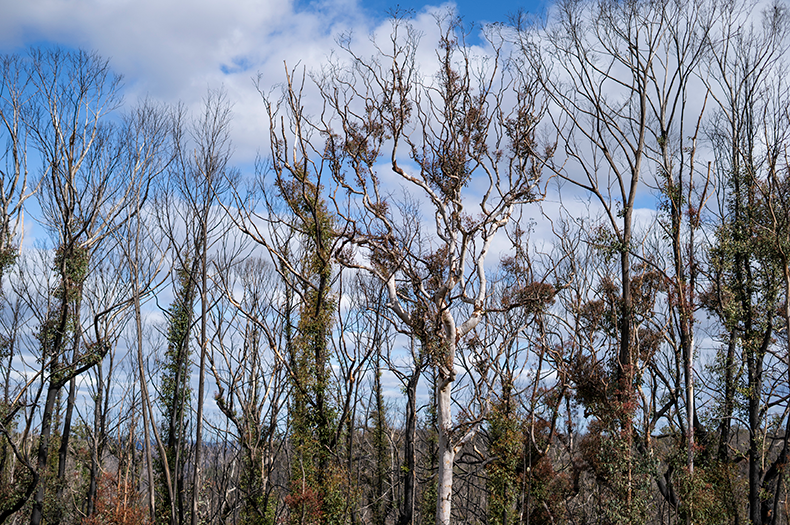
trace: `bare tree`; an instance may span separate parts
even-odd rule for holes
[[[68,52],[58,49],[31,51],[27,64],[30,71],[30,104],[25,114],[31,144],[39,151],[43,165],[39,201],[42,212],[41,221],[52,237],[55,250],[52,260],[52,269],[59,282],[45,290],[51,295],[38,336],[43,374],[47,374],[46,399],[40,416],[41,430],[38,448],[37,471],[40,481],[34,499],[31,521],[38,524],[43,518],[43,503],[47,489],[43,474],[47,468],[53,414],[57,398],[65,385],[69,385],[61,435],[57,475],[60,480],[54,499],[59,501],[62,496],[76,394],[76,378],[102,361],[110,347],[101,340],[91,340],[84,327],[109,322],[129,303],[127,297],[107,305],[88,319],[83,318],[83,291],[87,279],[105,240],[139,210],[130,206],[132,195],[146,194],[151,174],[140,167],[145,165],[144,152],[125,149],[133,133],[130,121],[116,125],[110,124],[108,115],[120,105],[120,77],[112,73],[107,62],[97,55],[80,51]],[[139,163],[124,166],[124,150]],[[55,521],[63,509],[59,503],[53,506]],[[127,168],[123,177],[119,176],[120,166]]]
[[[723,462],[729,462],[729,442],[738,396],[737,355],[740,350],[748,393],[745,400],[749,437],[748,494],[748,516],[752,523],[760,524],[778,519],[771,506],[778,488],[770,489],[763,484],[770,478],[762,435],[770,402],[769,370],[774,334],[783,321],[776,314],[781,303],[782,286],[781,253],[776,251],[778,241],[784,235],[777,219],[777,201],[768,200],[768,210],[759,201],[767,186],[779,183],[779,162],[787,143],[782,101],[787,99],[783,78],[785,71],[782,63],[789,44],[790,27],[785,4],[770,3],[761,14],[761,25],[755,24],[748,5],[727,2],[722,9],[723,24],[711,47],[711,59],[708,69],[712,95],[717,103],[716,116],[711,122],[710,139],[717,155],[719,214],[715,243],[711,250],[709,269],[712,281],[708,307],[717,315],[728,336],[724,383],[724,411],[720,425],[720,449]],[[766,228],[774,238],[769,241],[764,235]]]
[[[650,102],[651,125],[648,156],[658,165],[657,183],[663,195],[662,207],[667,219],[661,225],[664,232],[671,240],[672,256],[672,271],[663,274],[672,288],[669,294],[671,311],[669,342],[679,347],[683,362],[686,409],[686,426],[687,467],[692,478],[694,473],[695,428],[702,429],[695,410],[694,377],[695,331],[695,317],[700,305],[697,292],[699,276],[699,238],[702,210],[711,192],[710,168],[701,170],[697,165],[697,147],[701,124],[706,111],[707,95],[694,97],[694,90],[702,86],[695,83],[700,65],[707,55],[709,38],[716,12],[714,6],[702,3],[685,5],[669,2],[663,8],[659,15],[666,20],[668,38],[660,42],[649,80],[651,93]],[[667,83],[665,71],[672,73],[672,80]],[[693,519],[691,512],[686,514],[688,522]]]
[[[350,45],[345,45],[351,65],[347,70],[330,70],[321,82],[322,93],[339,124],[333,129],[328,119],[313,126],[327,137],[323,155],[329,158],[340,192],[334,195],[338,211],[349,226],[344,235],[357,249],[356,254],[344,257],[343,264],[369,271],[387,287],[390,307],[404,328],[421,342],[423,354],[436,374],[435,395],[439,433],[439,458],[436,523],[450,524],[454,458],[462,446],[473,438],[483,420],[478,417],[456,424],[452,415],[456,362],[464,338],[482,319],[488,307],[489,294],[486,261],[497,233],[507,224],[516,207],[536,199],[535,188],[540,172],[539,164],[552,150],[538,151],[534,133],[542,111],[536,103],[537,85],[508,67],[501,36],[494,30],[487,32],[488,57],[473,56],[464,41],[464,28],[452,13],[438,19],[440,37],[436,54],[436,72],[432,78],[419,78],[415,63],[419,37],[406,21],[395,19],[390,40],[369,58],[357,55]],[[391,164],[392,175],[430,209],[425,220],[390,194],[396,190],[378,170],[382,158]],[[468,202],[477,202],[474,211],[467,211]],[[485,400],[477,400],[484,412]]]
[[[169,167],[169,185],[156,202],[158,221],[170,244],[170,253],[174,261],[173,283],[175,299],[168,312],[169,327],[167,335],[169,368],[163,376],[168,385],[161,403],[167,413],[167,435],[168,461],[174,462],[169,469],[174,471],[168,491],[171,496],[171,519],[174,523],[186,520],[185,459],[182,455],[185,440],[184,419],[190,404],[189,359],[194,323],[197,323],[198,367],[198,385],[195,428],[195,452],[192,475],[192,489],[189,511],[193,525],[199,517],[199,504],[206,366],[209,340],[208,327],[211,296],[209,292],[211,264],[209,253],[220,241],[224,243],[227,226],[223,221],[216,201],[236,173],[230,163],[232,148],[229,132],[231,108],[224,91],[210,91],[205,99],[201,114],[189,122],[184,122],[185,114],[180,115],[176,133],[175,158]],[[200,303],[200,314],[196,317],[194,303],[197,298]]]
[[[54,49],[31,51],[32,84],[36,87],[36,103],[28,117],[33,135],[32,140],[42,157],[44,166],[40,199],[44,223],[51,233],[57,247],[55,270],[61,281],[54,293],[60,303],[51,313],[41,332],[43,360],[49,363],[50,379],[42,418],[38,462],[39,475],[47,468],[52,415],[57,395],[65,384],[70,385],[61,443],[59,474],[62,478],[75,395],[74,378],[93,366],[104,354],[100,348],[96,353],[81,347],[81,291],[92,253],[129,211],[126,199],[139,180],[121,181],[114,177],[114,168],[118,158],[118,144],[114,142],[112,128],[104,122],[105,116],[120,104],[118,92],[121,79],[112,73],[107,62],[96,55],[80,51],[70,52]],[[42,480],[36,492],[31,519],[33,525],[41,522],[46,487]]]
[[[105,356],[91,369],[86,372],[91,375],[90,388],[93,405],[93,422],[84,421],[85,428],[88,429],[87,443],[90,454],[89,478],[87,496],[81,511],[87,517],[93,513],[100,476],[101,460],[111,435],[119,430],[109,417],[114,404],[113,394],[119,375],[123,354],[117,350],[120,337],[130,318],[130,283],[121,264],[122,256],[119,250],[107,243],[105,253],[96,253],[93,259],[92,272],[87,276],[83,291],[83,308],[90,323],[83,337],[83,344],[86,348],[97,349],[102,345],[106,346]]]
[[[303,112],[302,86],[296,85],[293,72],[286,70],[286,83],[281,98],[262,93],[268,116],[270,130],[271,160],[258,164],[257,177],[245,194],[238,188],[230,215],[243,234],[256,245],[264,249],[285,286],[282,313],[284,320],[282,340],[269,339],[269,346],[284,366],[291,385],[289,406],[290,512],[304,521],[341,519],[351,506],[346,501],[349,491],[343,491],[347,479],[339,448],[343,434],[353,422],[350,418],[354,409],[355,374],[366,362],[356,359],[356,349],[344,347],[342,341],[335,345],[340,375],[333,382],[332,357],[335,324],[338,320],[337,292],[340,275],[335,263],[346,242],[339,233],[343,227],[342,222],[329,208],[324,193],[324,185],[331,181],[330,160],[319,155],[318,144],[311,141],[313,129]]]
[[[28,102],[36,88],[31,83],[31,71],[29,62],[19,55],[5,55],[0,58],[0,126],[0,138],[4,143],[5,148],[0,156],[0,229],[0,270],[5,270],[14,259],[18,243],[22,241],[16,237],[22,234],[23,209],[24,201],[33,194],[33,188],[28,188],[28,128],[25,118],[30,109]]]
[[[124,117],[121,136],[124,147],[118,169],[119,176],[146,181],[137,187],[130,197],[129,207],[135,211],[114,233],[116,248],[129,270],[124,276],[128,281],[128,295],[125,299],[134,312],[137,349],[137,356],[142,362],[142,303],[155,289],[158,275],[164,263],[164,248],[151,230],[150,214],[144,210],[156,186],[157,179],[172,162],[173,116],[167,108],[146,100]],[[148,479],[149,507],[152,519],[154,515],[154,485],[151,452],[150,425],[151,421],[150,404],[145,376],[140,361],[140,388],[145,450]],[[97,456],[91,468],[91,479],[87,497],[86,513],[90,516],[94,508],[97,486],[97,471],[101,457]]]
[[[762,226],[773,241],[773,253],[782,276],[782,289],[780,293],[784,296],[784,304],[780,305],[780,318],[783,323],[784,348],[779,350],[777,358],[785,367],[784,374],[790,382],[790,366],[785,365],[784,360],[790,353],[790,283],[790,186],[790,111],[790,91],[783,78],[784,70],[775,77],[775,84],[769,92],[769,100],[762,112],[765,125],[763,136],[767,147],[765,153],[765,177],[760,183],[760,191],[766,211]],[[790,414],[786,406],[781,417],[785,419],[784,433],[779,439],[781,449],[779,455],[767,467],[762,477],[762,489],[767,495],[773,490],[773,498],[768,498],[761,503],[764,522],[773,524],[778,522],[780,518],[779,507],[785,475],[784,470],[779,466],[786,463],[790,457]],[[774,428],[779,428],[780,420]],[[788,494],[785,488],[785,499]]]
[[[225,267],[218,277],[222,283],[221,288],[231,306],[222,317],[216,316],[213,332],[217,334],[215,349],[209,356],[210,367],[218,389],[215,399],[220,410],[232,424],[241,452],[239,475],[239,494],[234,505],[229,504],[229,512],[238,512],[242,520],[263,520],[271,518],[278,510],[279,496],[272,478],[277,459],[282,453],[283,441],[278,439],[278,430],[283,422],[288,386],[286,368],[276,354],[282,346],[283,323],[287,320],[281,310],[282,282],[271,264],[259,259],[249,259],[239,264]],[[225,491],[230,495],[229,486]]]
[[[194,196],[186,192],[190,199],[190,206],[195,210],[199,223],[200,232],[199,237],[200,254],[195,253],[196,262],[200,257],[200,301],[201,307],[199,344],[200,348],[195,448],[193,487],[191,506],[191,524],[196,525],[199,519],[198,511],[201,477],[201,458],[203,443],[203,421],[205,381],[209,339],[207,331],[210,295],[208,290],[209,282],[209,268],[208,251],[217,239],[222,239],[228,227],[223,221],[218,220],[219,208],[215,206],[216,197],[222,194],[227,182],[233,180],[234,171],[230,163],[232,148],[229,129],[231,113],[231,108],[224,92],[210,92],[205,102],[203,115],[195,122],[194,134],[195,148],[193,154],[194,159],[191,177],[198,190]]]
[[[684,94],[705,40],[705,23],[697,30],[694,18],[700,13],[691,8],[691,19],[686,23],[684,8],[672,2],[641,3],[583,2],[559,2],[545,30],[522,33],[522,50],[554,105],[550,115],[564,149],[564,162],[548,166],[559,178],[589,193],[604,214],[604,223],[591,240],[606,252],[616,257],[619,263],[616,301],[617,330],[615,363],[616,391],[611,401],[619,412],[614,418],[623,432],[627,464],[623,473],[627,480],[624,495],[626,513],[644,514],[642,503],[634,504],[633,460],[634,440],[633,420],[637,401],[636,390],[640,353],[634,294],[634,212],[646,172],[653,139],[667,151],[675,128],[688,118],[683,112]],[[669,28],[680,21],[679,28]]]
[[[18,246],[21,242],[24,213],[23,206],[26,199],[32,195],[33,189],[28,187],[27,145],[28,131],[25,120],[25,113],[28,109],[27,101],[33,89],[30,85],[30,70],[23,56],[17,55],[2,55],[0,59],[0,138],[4,148],[0,154],[0,295],[3,299],[2,308],[11,307],[11,329],[5,337],[1,353],[3,374],[5,382],[3,398],[0,402],[0,428],[2,443],[0,450],[0,484],[9,488],[13,485],[13,466],[18,459],[29,465],[19,453],[8,432],[19,408],[10,405],[10,378],[18,343],[17,338],[20,302],[13,306],[6,302],[1,290],[4,284],[4,277],[10,270],[18,255]],[[0,522],[20,507],[30,494],[26,490],[22,490],[23,497],[18,497],[13,502],[7,500],[8,504],[0,516]],[[20,487],[15,488],[14,496],[18,496]]]

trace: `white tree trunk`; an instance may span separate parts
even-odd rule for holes
[[[439,460],[438,475],[436,521],[436,525],[450,525],[451,504],[453,477],[454,447],[451,441],[452,418],[451,409],[451,395],[452,381],[448,378],[441,378],[436,387],[436,394],[439,441]]]

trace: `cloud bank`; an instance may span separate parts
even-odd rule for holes
[[[209,89],[225,88],[234,106],[234,142],[237,152],[237,162],[251,162],[257,150],[269,143],[264,111],[254,80],[260,74],[262,87],[268,89],[284,80],[284,63],[290,67],[302,64],[308,71],[317,69],[337,47],[337,35],[352,33],[360,42],[367,42],[369,34],[389,28],[384,12],[377,20],[355,0],[320,0],[306,4],[260,0],[236,0],[225,2],[210,0],[36,0],[29,1],[0,0],[0,49],[3,53],[22,52],[30,45],[54,45],[92,50],[109,59],[114,70],[124,76],[126,101],[130,102],[145,97],[169,103],[180,102],[191,108],[198,108]],[[428,27],[434,23],[431,12],[453,6],[447,3],[439,8],[426,7],[416,16],[415,25]]]

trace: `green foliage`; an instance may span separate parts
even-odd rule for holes
[[[0,249],[0,278],[15,264],[19,254],[18,247],[11,245],[10,239],[7,239],[4,243],[0,244],[5,247]],[[2,289],[0,286],[0,294],[2,294]]]
[[[40,474],[41,477],[39,483],[45,482],[45,492],[44,503],[42,511],[45,522],[60,522],[68,508],[68,501],[57,498],[58,482],[57,478],[58,462],[58,455],[51,452],[59,449],[61,442],[61,434],[56,430],[51,437],[49,443],[50,451],[47,459],[47,463],[45,472]]]
[[[650,516],[651,502],[651,490],[656,467],[656,463],[647,456],[635,454],[629,447],[627,436],[624,432],[609,432],[594,420],[590,425],[588,434],[580,441],[581,455],[593,475],[597,493],[596,510],[600,523],[608,525],[635,525],[647,523]]]
[[[420,523],[426,525],[435,525],[436,509],[438,494],[438,483],[435,476],[424,485],[420,498]]]
[[[33,489],[32,484],[36,481],[33,472],[23,465],[17,463],[14,473],[14,480],[13,484],[9,484],[5,476],[0,480],[0,513],[11,510],[18,505],[22,505],[22,500],[28,501],[27,505],[29,506],[29,494]]]
[[[599,224],[592,230],[591,242],[599,251],[604,257],[607,262],[611,262],[616,256],[629,251],[630,247],[625,244],[609,227],[603,224]]]
[[[300,233],[305,254],[302,260],[301,274],[307,281],[300,294],[299,319],[296,328],[296,337],[289,343],[292,389],[289,405],[289,435],[292,452],[291,475],[287,505],[290,510],[290,522],[302,525],[310,523],[342,523],[345,507],[342,488],[345,477],[334,452],[337,432],[337,416],[331,402],[329,387],[330,374],[329,345],[336,307],[331,288],[331,280],[333,276],[332,247],[336,236],[333,216],[327,211],[320,186],[312,182],[307,172],[295,171],[290,179],[278,179],[278,187],[294,218],[293,228]]]
[[[59,382],[63,381],[66,370],[59,367],[60,355],[70,336],[76,334],[80,318],[79,310],[82,297],[82,292],[88,268],[90,256],[88,249],[76,245],[68,247],[61,245],[56,252],[53,265],[56,273],[60,278],[59,284],[52,292],[53,296],[58,300],[57,305],[52,311],[48,312],[46,319],[39,328],[37,335],[41,348],[41,361],[53,360],[51,368],[53,372],[52,381]]]
[[[336,424],[335,412],[328,403],[329,360],[327,340],[334,310],[333,302],[326,300],[320,301],[318,291],[312,290],[305,294],[306,301],[302,308],[298,328],[298,335],[292,346],[292,369],[295,375],[292,394],[289,405],[290,440],[293,451],[291,482],[291,510],[298,509],[299,523],[304,524],[320,515],[322,522],[329,523],[336,519],[342,511],[342,506],[335,506],[337,484],[329,482],[334,470],[332,447]]]
[[[276,499],[270,498],[264,489],[262,481],[261,460],[260,451],[253,453],[248,452],[245,454],[244,465],[240,474],[240,488],[243,500],[240,515],[240,524],[245,525],[275,525],[275,518],[277,507]]]
[[[673,482],[680,502],[678,513],[681,520],[688,520],[693,524],[703,525],[707,524],[715,525],[729,522],[729,512],[727,501],[733,495],[728,495],[724,489],[726,485],[723,478],[726,474],[723,470],[727,466],[716,464],[704,467],[698,461],[694,469],[694,475],[690,474],[686,465],[678,463]]]
[[[424,418],[421,422],[422,429],[425,439],[427,450],[420,460],[424,478],[428,480],[423,484],[418,501],[421,524],[434,525],[438,494],[438,481],[437,477],[439,456],[438,443],[438,416],[435,396],[431,396],[427,405]]]
[[[547,453],[549,443],[550,425],[541,418],[534,419],[535,428],[531,428],[532,421],[523,417],[513,405],[515,400],[507,395],[493,407],[488,419],[489,453],[492,459],[487,467],[488,523],[495,525],[509,525],[519,523],[519,515],[529,516],[529,522],[538,525],[563,523],[565,515],[563,502],[569,491],[568,476],[555,471],[551,458]],[[537,443],[531,442],[533,434]]]
[[[189,381],[190,334],[194,312],[194,303],[196,295],[196,284],[186,268],[191,267],[188,260],[177,273],[178,277],[174,300],[168,311],[167,347],[161,363],[160,396],[158,402],[162,415],[161,426],[162,438],[165,444],[166,458],[156,458],[157,523],[170,523],[171,502],[167,485],[163,461],[167,461],[177,504],[182,501],[181,489],[182,471],[185,460],[184,455],[179,449],[187,436],[183,418],[191,397],[191,387]]]
[[[53,295],[64,303],[75,303],[79,301],[81,297],[83,286],[87,273],[89,264],[90,254],[89,249],[75,244],[70,246],[61,245],[55,253],[54,263],[54,267],[61,280],[60,284]]]
[[[488,522],[493,525],[507,525],[515,522],[516,514],[516,503],[519,496],[519,486],[520,477],[518,473],[519,467],[523,464],[524,436],[521,429],[522,423],[519,418],[503,405],[498,405],[493,409],[488,421],[489,453],[493,459],[487,468],[488,511]]]
[[[178,279],[175,299],[168,312],[167,348],[162,363],[162,368],[160,398],[159,402],[163,417],[163,440],[169,443],[173,443],[181,437],[184,429],[172,422],[179,421],[189,401],[191,394],[191,388],[189,382],[189,337],[194,313],[193,308],[196,292],[196,288],[193,280],[186,269],[182,268],[178,273]],[[176,435],[170,435],[170,428],[175,428]]]

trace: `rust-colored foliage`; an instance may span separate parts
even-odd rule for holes
[[[425,279],[425,286],[428,291],[433,292],[439,290],[444,283],[447,276],[447,263],[450,254],[448,245],[443,244],[435,251],[426,256],[425,265],[427,272]]]
[[[83,520],[83,525],[139,525],[149,523],[147,510],[140,498],[139,492],[135,486],[127,480],[122,480],[116,473],[104,472],[99,480],[95,508],[95,512]]]
[[[551,284],[540,282],[533,282],[518,288],[504,290],[502,302],[509,308],[521,307],[528,313],[538,313],[553,302],[556,292],[555,288]]]
[[[298,490],[293,490],[285,497],[285,503],[291,514],[291,523],[296,523],[303,525],[319,524],[323,523],[323,513],[322,511],[323,503],[319,493],[308,486]]]
[[[592,413],[597,415],[603,409],[609,406],[610,396],[610,379],[602,362],[591,355],[578,354],[570,361],[569,374],[571,381],[576,387],[576,397],[585,408],[585,417]]]
[[[529,522],[538,525],[556,524],[564,514],[564,502],[573,489],[573,485],[570,473],[556,470],[553,460],[546,447],[552,436],[551,422],[539,417],[534,422],[534,432],[536,443],[531,443],[528,438],[527,449],[528,455],[525,465],[528,469],[520,474],[529,489],[530,497]],[[525,427],[525,434],[529,435],[528,429]]]

